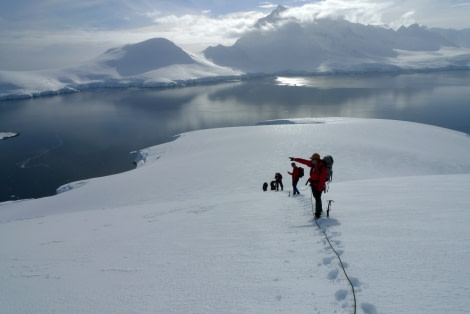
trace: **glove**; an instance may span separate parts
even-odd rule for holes
[[[294,161],[294,157],[289,157],[290,161]]]

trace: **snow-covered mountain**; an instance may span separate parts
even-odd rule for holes
[[[120,76],[133,76],[175,64],[194,64],[197,62],[188,54],[169,40],[162,38],[156,38],[132,45],[126,45],[122,47],[110,49],[100,58],[104,59],[102,63],[111,67],[114,67]]]
[[[282,13],[289,9],[279,7],[268,16],[258,21],[252,31],[239,38],[234,45],[209,47],[204,52],[204,56],[220,65],[239,69],[248,73],[299,72],[315,73],[328,71],[332,72],[353,71],[372,71],[413,69],[469,68],[470,62],[469,31],[447,31],[439,29],[430,29],[416,24],[395,30],[384,27],[354,23],[341,19],[320,19],[310,22],[302,22],[282,17]]]
[[[343,19],[319,19],[309,22],[303,22],[290,18],[286,13],[290,9],[280,6],[270,14],[256,23],[251,31],[239,38],[234,45],[209,47],[200,54],[186,52],[167,39],[155,38],[141,42],[111,49],[96,58],[75,67],[56,70],[22,72],[0,71],[0,100],[9,98],[30,97],[73,91],[97,87],[125,87],[129,86],[150,87],[188,84],[200,81],[231,79],[245,75],[268,73],[314,74],[328,72],[362,72],[459,69],[470,69],[470,30],[458,30],[429,29],[423,26],[413,25],[395,30],[385,27],[352,23]]]
[[[432,28],[431,31],[439,34],[458,45],[462,47],[469,48],[470,48],[470,29],[458,30],[450,29]]]
[[[135,44],[130,44],[111,49],[96,58],[78,66],[56,70],[38,71],[0,71],[0,99],[32,97],[99,87],[125,87],[129,86],[148,87],[181,85],[201,81],[219,80],[229,78],[238,77],[242,72],[216,65],[197,54],[186,52],[167,39],[161,38],[154,38]]]
[[[266,17],[259,19],[255,25],[258,28],[271,24],[276,23],[282,19],[281,15],[283,11],[284,12],[288,9],[280,5],[268,15]]]

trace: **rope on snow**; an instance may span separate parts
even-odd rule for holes
[[[337,257],[339,261],[344,274],[348,281],[350,285],[352,292],[354,300],[354,314],[356,314],[357,305],[355,291],[354,286],[348,275],[346,271],[343,263],[337,251],[335,250],[328,237],[325,230],[321,228],[321,227],[318,222],[318,219],[314,219],[315,222],[320,231],[323,233],[330,247]],[[311,196],[312,210],[313,213],[314,211],[313,193]],[[329,201],[328,206],[328,211],[329,213],[331,202],[332,201]]]

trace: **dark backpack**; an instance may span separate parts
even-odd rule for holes
[[[327,173],[326,182],[330,182],[332,181],[333,171],[333,166],[334,160],[332,156],[328,155],[322,159],[323,163],[327,169]]]
[[[302,178],[304,175],[304,168],[303,167],[299,167],[299,178]]]
[[[272,181],[271,180],[270,185],[271,190],[276,190],[276,181]]]

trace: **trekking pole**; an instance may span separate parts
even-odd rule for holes
[[[331,203],[335,201],[333,200],[328,200],[327,212],[327,216],[329,219],[329,213],[331,209]]]
[[[315,218],[314,204],[314,200],[313,191],[311,191],[311,197],[312,213]]]

